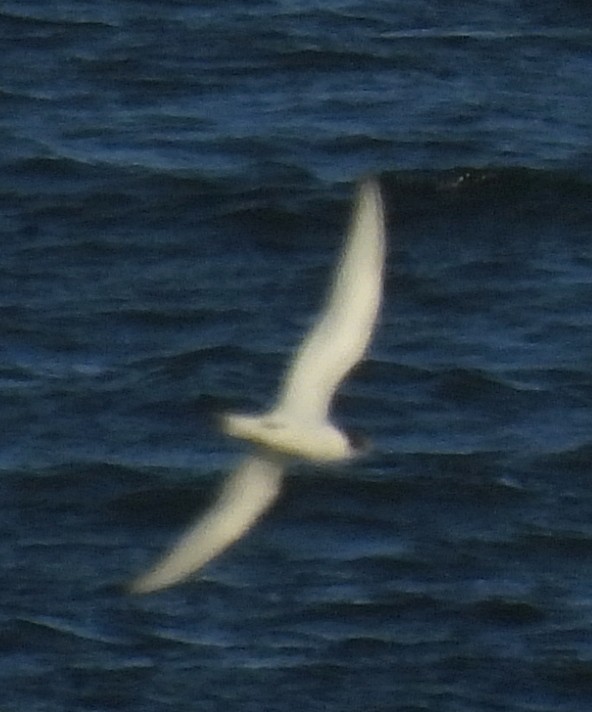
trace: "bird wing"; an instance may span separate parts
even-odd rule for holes
[[[376,180],[368,179],[360,184],[349,230],[325,308],[297,352],[294,361],[287,373],[277,406],[278,411],[284,410],[304,418],[325,418],[328,414],[330,402],[337,387],[351,369],[362,357],[369,343],[381,300],[385,253],[384,211],[379,184]]]
[[[245,459],[224,485],[218,500],[181,538],[165,556],[150,570],[130,583],[129,591],[133,593],[149,593],[172,585],[194,573],[238,539],[253,525],[264,511],[271,506],[279,493],[283,471],[282,465],[277,459],[255,455]]]

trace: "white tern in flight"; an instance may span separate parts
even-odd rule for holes
[[[278,496],[284,471],[291,460],[302,459],[318,462],[346,460],[353,457],[359,449],[355,441],[333,423],[330,417],[330,405],[337,388],[354,365],[361,360],[369,344],[381,302],[385,254],[385,220],[380,188],[376,180],[368,178],[359,184],[351,222],[331,289],[324,309],[299,348],[287,372],[277,401],[268,413],[257,415],[228,414],[222,417],[222,429],[226,434],[246,441],[253,446],[253,453],[247,456],[225,483],[217,500],[154,567],[130,583],[129,592],[146,593],[170,586],[193,574],[247,532]]]

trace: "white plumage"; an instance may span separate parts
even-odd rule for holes
[[[222,420],[222,428],[227,434],[247,441],[256,446],[256,454],[246,458],[224,485],[218,500],[152,569],[132,582],[130,590],[136,593],[146,593],[169,586],[194,573],[244,534],[273,502],[279,493],[284,467],[291,457],[323,462],[346,459],[356,455],[356,449],[345,433],[331,422],[329,410],[334,393],[349,371],[363,357],[371,338],[381,300],[385,257],[384,213],[379,185],[375,180],[369,179],[360,183],[351,223],[331,289],[324,309],[300,347],[287,373],[275,406],[267,413],[260,415],[225,415]]]

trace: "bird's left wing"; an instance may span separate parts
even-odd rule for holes
[[[324,309],[297,352],[293,363],[288,370],[277,408],[308,419],[326,417],[332,397],[339,384],[350,370],[362,357],[370,341],[381,299],[385,254],[385,236],[384,211],[380,188],[377,180],[367,179],[359,185],[351,222],[331,289]]]
[[[271,457],[254,455],[245,459],[225,484],[217,501],[182,537],[173,547],[170,552],[149,571],[132,581],[128,588],[131,593],[149,593],[172,585],[193,574],[243,535],[275,500],[280,490],[283,471],[281,463]]]

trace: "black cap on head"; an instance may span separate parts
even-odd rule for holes
[[[371,447],[370,439],[364,434],[358,430],[352,429],[346,429],[345,432],[349,443],[353,450],[358,454],[363,454],[369,451]]]

